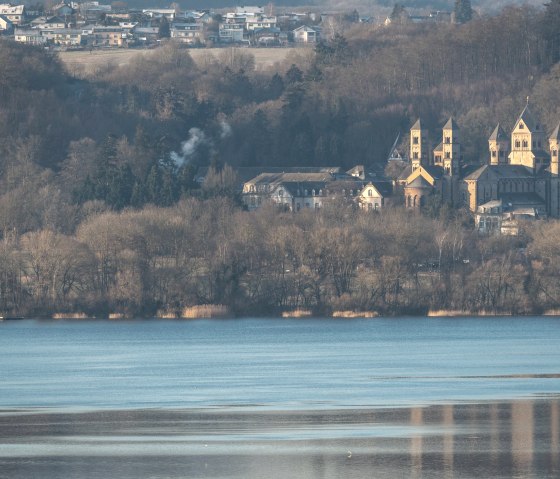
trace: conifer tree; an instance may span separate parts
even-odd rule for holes
[[[455,5],[454,14],[456,23],[466,23],[472,19],[472,8],[470,0],[456,0]]]

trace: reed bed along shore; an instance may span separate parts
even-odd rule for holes
[[[490,311],[485,311],[485,310],[473,312],[474,311],[456,310],[430,310],[427,314],[428,317],[471,317],[494,316],[511,316],[513,313],[509,313]]]
[[[52,314],[52,319],[92,319],[92,316],[86,314],[86,313],[81,312],[75,313],[70,313],[72,312],[68,313],[56,313]]]
[[[372,311],[359,311],[347,310],[345,311],[335,311],[331,314],[333,318],[374,318],[379,316],[379,313]]]
[[[311,317],[313,314],[311,310],[301,309],[295,309],[297,310],[285,311],[281,314],[283,318],[298,318]]]
[[[186,307],[179,311],[158,311],[156,315],[157,319],[214,319],[230,317],[231,313],[228,307],[224,305],[216,305],[206,304],[204,305],[197,305]]]

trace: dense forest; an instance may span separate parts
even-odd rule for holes
[[[509,128],[529,95],[533,108],[550,131],[560,119],[560,70],[559,1],[552,1],[544,11],[512,6],[495,16],[478,18],[463,25],[358,25],[268,70],[255,70],[250,49],[195,64],[186,50],[170,43],[122,67],[108,66],[88,75],[65,71],[57,58],[41,50],[1,40],[0,51],[0,310],[10,313],[47,315],[55,311],[117,312],[152,315],[159,310],[177,310],[193,304],[225,304],[235,313],[275,314],[285,309],[304,307],[326,313],[336,309],[366,309],[388,314],[426,311],[435,307],[508,312],[538,312],[559,306],[554,223],[542,223],[518,239],[474,237],[467,215],[444,208],[413,217],[398,208],[368,215],[340,207],[313,214],[291,215],[265,208],[255,214],[241,211],[229,166],[344,166],[383,164],[397,134],[406,132],[417,116],[432,130],[453,114],[461,128],[465,160],[474,163],[486,161],[487,137],[498,121]],[[192,180],[200,166],[212,166],[210,175],[201,187]]]

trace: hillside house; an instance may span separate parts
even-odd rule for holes
[[[36,29],[24,29],[16,28],[14,32],[14,39],[16,42],[28,44],[28,45],[43,46],[46,44],[46,38],[42,36],[41,31]]]
[[[312,28],[306,25],[304,25],[297,28],[292,31],[293,39],[294,43],[318,43],[320,35],[317,28]]]
[[[203,44],[205,40],[204,32],[202,24],[194,23],[174,23],[170,29],[170,34],[171,38],[179,42],[184,43],[191,45],[198,44]]]
[[[2,15],[0,15],[0,33],[9,33],[13,30],[14,26],[12,22],[6,17]]]
[[[218,39],[220,43],[242,43],[245,39],[245,35],[244,24],[238,23],[229,23],[219,23]]]
[[[25,23],[26,17],[26,12],[25,7],[26,6],[22,5],[0,4],[0,14],[12,23],[12,25],[17,26]]]

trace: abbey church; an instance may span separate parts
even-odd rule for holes
[[[455,207],[466,206],[473,213],[489,210],[520,212],[538,217],[560,218],[560,198],[558,153],[560,144],[560,124],[548,137],[539,121],[531,114],[528,104],[518,118],[509,138],[499,123],[489,138],[489,153],[486,165],[462,165],[460,129],[451,117],[443,127],[441,141],[435,149],[431,151],[428,131],[423,128],[420,119],[410,129],[410,164],[397,179],[397,185],[401,188],[406,208],[418,208],[424,206],[429,199],[435,197]]]

